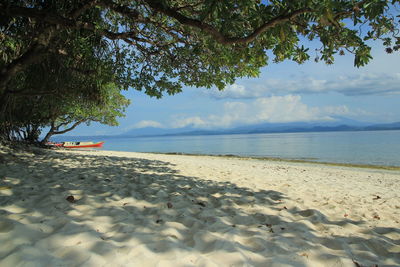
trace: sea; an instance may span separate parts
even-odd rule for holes
[[[366,131],[344,132],[323,132],[289,133],[249,134],[188,136],[129,137],[118,137],[97,139],[93,137],[89,140],[96,141],[105,141],[103,149],[108,150],[139,152],[151,152],[197,154],[218,155],[232,155],[248,157],[265,157],[283,159],[336,163],[393,166],[400,166],[400,131]]]

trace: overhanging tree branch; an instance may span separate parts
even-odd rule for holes
[[[87,21],[83,21],[75,19],[71,19],[52,13],[45,11],[39,10],[32,8],[21,7],[15,6],[9,6],[1,10],[2,6],[0,3],[0,14],[12,16],[20,16],[22,17],[33,18],[39,21],[45,22],[52,25],[56,25],[63,28],[82,29],[97,33],[109,39],[114,40],[127,40],[131,39],[140,42],[148,43],[152,45],[159,45],[150,39],[143,38],[139,37],[139,31],[115,32],[102,28],[96,27],[96,25],[92,23]],[[111,7],[116,10],[120,12],[125,11],[124,14],[135,17],[139,16],[137,12],[122,6],[118,6],[111,1],[102,0],[104,2],[98,2],[92,1],[85,7],[88,8],[96,4],[100,6]]]
[[[218,42],[225,45],[240,43],[248,43],[253,41],[261,34],[279,24],[293,19],[300,15],[313,12],[313,9],[307,7],[296,10],[289,13],[280,15],[266,22],[257,28],[250,34],[244,37],[229,37],[222,34],[221,32],[211,25],[198,20],[187,17],[178,12],[174,9],[165,6],[158,0],[146,0],[146,3],[154,10],[175,19],[181,24],[197,28],[209,34]],[[149,42],[149,40],[137,37],[137,32],[125,32],[117,33],[104,29],[96,28],[93,23],[80,21],[70,19],[54,14],[30,8],[10,6],[2,12],[3,13],[27,17],[34,18],[40,21],[44,21],[51,24],[58,25],[69,28],[80,28],[92,31],[95,31],[110,39],[127,39],[128,37],[142,42]],[[128,7],[115,4],[113,1],[103,0],[95,3],[96,5],[109,8],[114,11],[127,16],[131,19],[140,18],[140,14],[135,10],[131,9]],[[151,20],[145,20],[146,23],[151,23]]]
[[[70,17],[74,19],[76,19],[83,13],[87,10],[94,6],[96,4],[97,0],[84,0],[82,4],[71,12],[70,13]]]
[[[57,126],[53,120],[50,124],[50,126],[51,126],[48,132],[43,139],[42,138],[41,144],[45,144],[49,141],[51,136],[58,134],[62,134],[72,130],[76,128],[77,126],[86,121],[87,120],[80,120],[76,122],[72,125],[72,126],[64,130],[60,131],[58,131],[59,128],[65,125],[67,125],[70,123],[61,123],[58,125]]]
[[[72,130],[76,128],[77,126],[86,121],[86,119],[82,120],[80,120],[75,122],[72,126],[64,130],[60,131],[57,131],[59,130],[53,132],[53,134],[62,134]],[[62,125],[60,124],[59,126],[55,126],[58,128]]]
[[[43,45],[36,43],[30,47],[27,51],[18,58],[0,70],[0,93],[4,92],[7,84],[17,73],[21,71],[27,66],[38,61],[45,56],[45,50]]]
[[[278,16],[266,22],[259,27],[255,29],[252,33],[244,37],[228,37],[224,35],[219,31],[212,26],[199,20],[189,18],[176,11],[176,10],[165,6],[158,0],[146,0],[146,2],[152,9],[175,19],[182,24],[193,27],[197,28],[209,34],[218,42],[222,44],[227,45],[238,43],[249,43],[255,40],[258,36],[276,25],[290,20],[295,18],[300,15],[307,13],[313,12],[312,8],[302,8],[289,13]]]
[[[130,7],[114,3],[112,0],[101,0],[96,3],[97,6],[104,7],[109,9],[124,16],[126,16],[133,20],[138,21],[136,20],[146,21],[137,10],[130,8]]]

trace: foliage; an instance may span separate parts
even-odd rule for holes
[[[331,65],[337,55],[348,53],[354,54],[354,66],[361,67],[368,63],[371,58],[370,40],[381,40],[389,53],[400,49],[398,0],[250,0],[217,1],[213,0],[32,0],[0,0],[0,107],[4,114],[15,109],[15,103],[25,97],[36,100],[45,94],[57,96],[62,92],[89,102],[101,98],[100,89],[107,83],[113,83],[117,88],[142,90],[150,96],[159,98],[164,94],[174,94],[180,92],[184,86],[207,87],[217,86],[220,90],[240,77],[253,77],[258,75],[261,67],[268,64],[267,52],[272,51],[274,63],[289,59],[301,64],[312,57]],[[43,123],[50,123],[46,116],[34,119],[37,114],[32,113],[31,119]],[[320,47],[313,52],[314,41],[320,42]],[[2,119],[8,123],[14,125],[14,121]]]
[[[112,126],[118,126],[117,118],[124,116],[125,109],[131,102],[120,93],[120,89],[113,84],[106,84],[101,89],[97,99],[90,101],[81,95],[67,93],[54,95],[48,94],[34,97],[28,96],[12,96],[13,109],[7,109],[8,113],[12,114],[11,119],[2,117],[2,126],[6,126],[5,122],[12,122],[11,127],[6,133],[11,140],[24,140],[33,143],[37,141],[42,130],[48,128],[50,129],[42,141],[43,144],[49,141],[50,137],[56,134],[62,134],[72,130],[77,126],[83,123],[89,124],[93,121]]]
[[[105,59],[98,59],[97,55],[100,53],[105,54],[104,47],[101,42],[96,46],[90,46],[87,50],[78,49],[91,38],[76,38],[69,41],[70,45],[65,47],[63,54],[69,55],[61,57],[50,54],[37,64],[33,64],[17,75],[18,79],[14,79],[10,82],[12,90],[8,90],[9,93],[4,95],[2,109],[0,116],[2,136],[7,136],[7,139],[16,139],[34,142],[38,140],[41,129],[50,125],[50,130],[45,139],[54,134],[58,134],[74,128],[81,123],[95,121],[110,125],[117,125],[116,117],[123,116],[122,112],[129,103],[120,93],[121,88],[109,82],[113,80],[112,62]]]
[[[116,79],[125,88],[131,87],[138,90],[144,90],[149,95],[159,97],[165,92],[172,94],[179,92],[183,85],[205,87],[217,86],[221,89],[228,83],[232,83],[236,77],[257,75],[260,67],[267,64],[266,50],[272,50],[277,62],[288,59],[301,63],[310,58],[310,51],[305,40],[319,39],[321,44],[317,58],[329,64],[333,63],[335,54],[347,52],[354,54],[356,67],[365,65],[370,59],[370,48],[365,41],[372,39],[382,39],[385,45],[392,50],[398,50],[400,43],[397,26],[397,18],[390,14],[396,11],[399,0],[317,0],[303,0],[299,1],[281,0],[264,1],[248,0],[221,1],[207,0],[142,0],[138,1],[118,0],[19,1],[14,0],[0,2],[3,17],[2,28],[3,43],[7,49],[3,49],[1,55],[3,59],[0,65],[3,69],[28,53],[36,45],[42,46],[45,52],[63,50],[65,45],[63,41],[66,35],[76,35],[71,39],[80,38],[79,34],[96,36],[95,41],[104,41],[107,48],[112,54]],[[82,50],[89,49],[93,42],[83,44]]]
[[[42,141],[43,144],[49,141],[50,137],[56,134],[62,134],[72,130],[82,123],[90,124],[92,122],[97,122],[112,126],[117,126],[118,124],[117,117],[123,117],[125,109],[131,102],[120,93],[120,89],[113,84],[108,84],[102,87],[100,103],[93,103],[86,101],[78,100],[75,98],[68,97],[68,100],[64,99],[58,104],[53,104],[50,109],[51,110],[50,129]]]

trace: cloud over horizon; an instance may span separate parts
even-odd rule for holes
[[[156,121],[148,120],[143,120],[141,121],[140,121],[131,126],[124,129],[126,132],[126,130],[137,129],[149,127],[160,128],[164,128],[164,125]]]
[[[298,79],[268,79],[257,83],[252,81],[249,85],[236,84],[228,85],[222,92],[215,89],[205,91],[205,94],[217,99],[245,99],[258,98],[276,94],[300,94],[323,93],[336,92],[348,96],[375,95],[379,95],[400,94],[400,73],[382,74],[384,73],[365,73],[357,75],[343,75],[326,79],[319,79],[311,77],[306,77]]]
[[[284,96],[276,96],[259,98],[249,102],[238,102],[240,101],[224,102],[221,113],[203,116],[195,116],[173,115],[169,121],[164,127],[169,128],[175,128],[192,127],[202,129],[207,129],[226,128],[241,125],[247,125],[261,123],[276,123],[299,122],[326,121],[335,121],[334,116],[356,115],[363,112],[362,110],[352,111],[345,105],[336,106],[314,107],[308,105],[302,102],[301,96],[297,95],[288,95]],[[158,122],[146,122],[135,124],[145,127],[150,126],[163,125]]]

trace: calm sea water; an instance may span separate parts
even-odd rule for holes
[[[330,132],[308,133],[288,133],[266,134],[231,135],[201,136],[180,136],[125,138],[115,138],[107,139],[104,146],[104,150],[112,150],[142,152],[174,152],[223,155],[229,154],[242,156],[283,158],[290,159],[300,159],[326,162],[383,165],[394,166],[400,166],[400,131],[369,131],[367,132]]]

